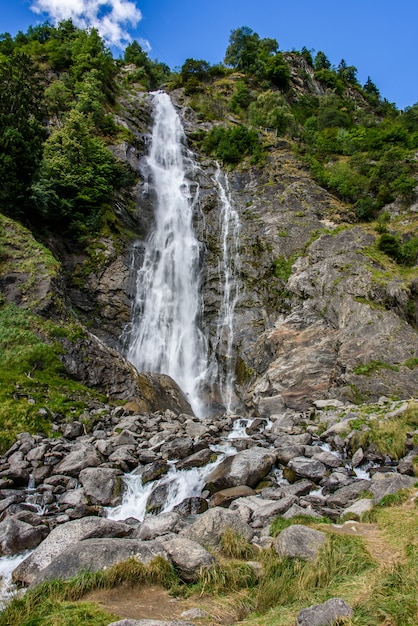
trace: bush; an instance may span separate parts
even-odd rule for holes
[[[226,164],[237,164],[247,156],[253,157],[253,160],[259,160],[261,156],[261,147],[257,132],[244,126],[232,128],[226,128],[222,126],[216,126],[207,134],[202,144],[202,149],[207,153],[214,156]]]

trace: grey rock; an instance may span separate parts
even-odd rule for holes
[[[353,611],[342,598],[332,598],[323,604],[322,604],[309,607],[301,610],[298,614],[296,622],[296,626],[333,626],[336,622],[345,618],[351,618],[353,615]]]
[[[79,475],[79,480],[82,485],[89,504],[97,504],[105,506],[115,506],[121,503],[122,497],[122,480],[120,471],[112,468],[98,467],[100,468],[87,468],[81,471]]]
[[[125,619],[112,623],[107,626],[195,626],[193,622],[184,621],[180,620],[174,620],[168,621],[149,619],[136,620],[130,619]]]
[[[370,487],[371,483],[369,480],[358,479],[350,484],[343,487],[337,490],[326,498],[327,506],[345,508],[355,501],[363,491],[368,491]]]
[[[97,539],[86,539],[72,545],[56,556],[52,562],[35,576],[34,585],[45,580],[60,579],[67,579],[75,576],[81,571],[88,571],[95,572],[124,561],[130,558],[134,558],[143,564],[148,564],[158,556],[168,559],[167,554],[162,544],[152,541],[144,542],[139,540],[115,538],[99,538]]]
[[[352,519],[360,519],[362,515],[366,512],[370,511],[373,507],[373,500],[364,498],[356,501],[350,506],[345,508],[341,513],[341,517],[349,516]]]
[[[26,550],[36,548],[45,538],[50,530],[47,527],[42,525],[34,526],[14,516],[7,518],[0,523],[0,538],[1,554],[6,555],[11,555],[22,552]]]
[[[283,514],[297,501],[297,497],[293,496],[289,496],[278,500],[268,500],[255,496],[250,496],[246,497],[242,497],[234,501],[230,506],[230,510],[237,511],[246,522],[249,523],[257,521],[262,523],[263,525],[273,518]]]
[[[315,530],[302,525],[295,524],[283,530],[276,538],[275,547],[276,551],[279,556],[292,557],[297,557],[306,560],[314,560],[317,556],[319,551],[326,539],[326,534],[320,531]]]
[[[79,475],[80,471],[88,467],[96,467],[100,465],[101,461],[94,447],[90,444],[76,443],[67,456],[55,466],[55,474],[64,474],[70,476],[76,477]]]
[[[204,546],[214,547],[218,547],[222,536],[227,528],[231,529],[249,541],[253,536],[254,532],[249,525],[245,523],[237,513],[220,507],[215,507],[207,511],[201,515],[187,528],[180,533],[180,535],[198,543]]]
[[[314,459],[310,459],[305,457],[295,457],[288,462],[288,467],[296,473],[296,475],[317,482],[321,480],[325,476],[327,469],[325,465],[320,461]]]
[[[73,440],[79,437],[84,434],[84,429],[83,424],[77,421],[73,421],[75,422],[66,423],[61,426],[61,431],[64,437],[68,439]]]
[[[254,447],[244,450],[233,456],[227,458],[216,467],[207,479],[207,487],[212,493],[219,490],[240,485],[245,485],[254,488],[271,469],[276,459],[274,452],[258,447]]]
[[[180,514],[176,512],[166,512],[168,513],[163,513],[157,516],[150,516],[146,517],[137,530],[133,533],[132,537],[141,540],[150,540],[169,533],[176,533],[183,529],[186,525],[186,524]]]
[[[201,569],[208,569],[215,565],[216,561],[215,557],[206,550],[198,543],[183,537],[179,537],[165,542],[164,547],[174,565],[178,571],[181,578],[187,582],[192,582],[198,580]]]
[[[85,517],[78,520],[70,521],[53,529],[46,539],[37,547],[35,551],[24,560],[13,572],[13,581],[25,584],[29,584],[33,582],[41,571],[47,567],[57,556],[71,546],[83,539],[94,537],[125,537],[132,533],[132,528],[123,523],[96,517]]]
[[[399,490],[411,488],[416,482],[416,478],[404,475],[393,473],[377,473],[373,475],[370,490],[374,496],[374,503],[378,504],[385,496],[397,493]]]

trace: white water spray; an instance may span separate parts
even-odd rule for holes
[[[185,136],[178,116],[167,93],[157,92],[154,96],[155,117],[150,152],[147,158],[148,180],[147,185],[156,195],[155,227],[146,243],[142,268],[138,271],[136,297],[127,357],[140,371],[151,371],[168,374],[175,380],[186,394],[195,414],[202,416],[204,412],[199,396],[199,388],[205,376],[207,364],[207,351],[205,338],[199,327],[199,318],[202,312],[200,285],[199,243],[195,236],[192,223],[193,211],[197,198],[197,189],[188,176],[196,167],[185,145]]]
[[[238,213],[234,208],[231,200],[228,179],[218,167],[215,178],[221,203],[220,212],[221,252],[218,268],[220,285],[223,285],[223,296],[218,316],[216,338],[214,345],[214,352],[222,355],[224,362],[223,372],[217,372],[220,393],[227,412],[231,412],[234,398],[235,364],[233,349],[234,329],[234,313],[239,297],[239,283],[240,261],[239,251],[240,225]]]

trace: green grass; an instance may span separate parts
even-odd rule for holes
[[[74,323],[55,324],[14,305],[2,302],[0,307],[0,450],[7,448],[18,434],[25,431],[33,433],[42,432],[51,436],[51,419],[56,413],[62,418],[67,417],[73,419],[82,413],[91,399],[105,399],[69,378],[59,357],[63,350],[58,340],[61,336],[74,341],[82,332],[79,326]]]
[[[350,443],[352,449],[354,450],[360,447],[366,448],[372,444],[375,444],[378,450],[383,454],[387,454],[396,459],[402,458],[406,453],[406,444],[407,434],[415,431],[418,427],[418,404],[415,402],[410,402],[406,411],[394,418],[385,419],[384,415],[379,416],[379,419],[367,420],[367,429],[354,434]]]
[[[383,361],[379,360],[373,360],[368,363],[360,365],[353,369],[353,372],[358,375],[362,375],[369,376],[377,372],[382,369],[386,369],[394,371],[399,371],[399,366],[391,365]]]

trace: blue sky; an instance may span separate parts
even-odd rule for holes
[[[207,0],[203,2],[196,0],[0,0],[0,32],[9,32],[13,35],[48,18],[53,22],[66,11],[82,24],[98,24],[109,41],[126,40],[127,36],[140,40],[146,40],[151,44],[150,56],[166,63],[171,67],[181,66],[186,58],[204,59],[213,64],[222,61],[229,39],[230,31],[241,26],[249,26],[262,37],[276,38],[282,51],[305,47],[316,50],[323,50],[333,64],[337,65],[342,58],[358,68],[358,79],[364,84],[369,74],[383,96],[402,109],[418,102],[418,61],[417,46],[418,0],[352,0],[343,3],[336,0],[299,0],[295,3],[288,0]],[[121,50],[111,46],[116,57]],[[36,6],[40,12],[34,12],[30,6]]]

